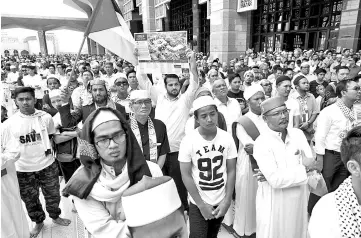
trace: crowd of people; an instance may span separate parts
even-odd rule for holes
[[[344,49],[340,52],[295,49],[291,52],[254,52],[250,50],[226,63],[188,50],[189,73],[168,74],[155,70],[150,74],[114,55],[81,55],[76,63],[76,55],[61,55],[14,57],[2,57],[1,129],[2,225],[2,237],[36,237],[43,228],[46,216],[39,198],[41,189],[49,216],[57,225],[68,226],[71,221],[61,217],[60,201],[62,196],[69,198],[88,232],[94,237],[133,237],[166,238],[171,237],[212,238],[217,237],[221,226],[236,237],[283,238],[352,238],[361,237],[361,52]],[[26,214],[34,224],[29,231]],[[64,190],[59,191],[62,178],[66,184]],[[21,208],[24,202],[26,211]]]

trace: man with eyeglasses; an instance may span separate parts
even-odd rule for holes
[[[330,192],[334,191],[343,181],[344,179],[348,177],[348,173],[340,158],[340,147],[342,139],[345,137],[346,133],[356,125],[356,116],[353,109],[354,103],[361,98],[361,94],[360,85],[354,81],[349,80],[345,81],[342,81],[338,83],[336,88],[337,96],[338,97],[335,103],[327,107],[321,111],[317,123],[317,129],[315,135],[315,151],[317,154],[317,160],[324,164],[322,172],[326,182],[327,187]]]
[[[265,99],[267,99],[271,97],[272,97],[272,86],[271,82],[267,79],[262,79],[260,82],[260,84],[263,88],[264,89]]]
[[[130,106],[132,113],[129,118],[129,122],[132,130],[134,134],[146,160],[153,162],[157,164],[162,168],[165,162],[166,156],[170,151],[166,127],[164,123],[157,119],[152,119],[150,115],[152,108],[152,102],[149,93],[145,90],[133,90],[130,95]]]
[[[259,167],[260,172],[256,174],[259,180],[256,198],[256,211],[257,229],[256,233],[258,238],[267,238],[271,237],[286,238],[303,238],[307,237],[307,226],[308,220],[307,209],[307,205],[309,193],[308,188],[308,172],[314,169],[308,166],[313,159],[312,152],[310,147],[302,131],[297,128],[288,128],[289,112],[283,98],[278,97],[268,99],[261,103],[262,116],[267,125],[255,142],[253,148],[253,155]]]
[[[113,109],[119,111],[126,119],[126,114],[124,106],[114,102],[109,98],[108,91],[106,87],[106,81],[98,79],[97,80],[93,80],[89,82],[89,88],[91,91],[93,99],[93,103],[89,105],[83,106],[79,108],[74,108],[74,111],[70,112],[70,107],[69,100],[72,94],[67,90],[62,89],[61,99],[62,97],[62,106],[58,108],[59,113],[61,117],[62,126],[66,128],[71,127],[78,125],[78,123],[82,121],[83,123],[92,112],[101,107],[109,107]]]
[[[129,85],[128,80],[124,77],[119,77],[115,80],[114,85],[117,91],[117,94],[113,95],[111,97],[114,102],[119,104],[125,107],[125,110],[128,118],[130,111],[131,113],[130,106],[130,95],[128,92]]]

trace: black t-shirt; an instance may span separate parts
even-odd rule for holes
[[[309,85],[309,89],[310,93],[312,93],[316,99],[318,97],[317,90],[318,89],[316,89],[318,85],[322,85],[318,83],[317,80],[312,80],[314,81],[311,81]],[[324,86],[325,90],[326,88],[328,85],[329,84],[325,81],[323,81],[322,84]]]
[[[238,93],[233,93],[233,92],[229,90],[227,95],[228,97],[236,99],[239,103],[240,102],[243,100],[244,100],[243,91],[240,90]]]

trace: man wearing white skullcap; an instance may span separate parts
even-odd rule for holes
[[[267,126],[264,121],[261,115],[261,109],[260,105],[265,99],[263,87],[258,84],[255,84],[245,89],[244,96],[249,106],[250,110],[236,122],[232,129],[234,130],[238,140],[238,156],[236,168],[236,180],[235,189],[237,195],[235,199],[235,215],[233,228],[239,236],[250,236],[256,232],[256,205],[257,179],[253,176],[256,171],[257,173],[257,164],[253,157],[253,148],[254,142],[260,134]]]
[[[18,79],[19,75],[18,71],[17,73],[16,71],[16,67],[13,65],[10,66],[10,71],[7,76],[7,82],[10,83],[16,83]]]
[[[151,178],[144,176],[142,180],[125,191],[122,196],[122,203],[126,221],[130,231],[131,236],[134,238],[167,238],[172,237],[187,238],[188,234],[186,222],[184,215],[184,211],[173,179],[167,176]]]
[[[184,137],[180,146],[179,159],[181,172],[183,181],[189,194],[190,204],[189,212],[190,238],[207,237],[217,237],[222,221],[231,203],[235,180],[235,171],[237,151],[232,137],[229,133],[217,128],[218,111],[215,103],[212,97],[204,96],[196,99],[193,104],[194,115],[200,126],[189,134]]]
[[[144,90],[133,90],[130,95],[130,106],[132,113],[129,118],[130,125],[133,132],[142,151],[145,158],[150,161],[158,164],[162,168],[164,164],[166,156],[170,151],[167,133],[165,124],[161,121],[157,119],[152,119],[150,115],[152,108],[152,102],[148,91]]]

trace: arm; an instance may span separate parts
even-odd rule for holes
[[[166,156],[166,154],[159,156],[158,161],[157,159],[157,163],[162,170],[163,167],[165,162]]]
[[[194,99],[194,94],[195,92],[198,88],[198,82],[199,84],[198,78],[198,74],[195,57],[195,53],[193,52],[187,55],[189,60],[190,68],[190,74],[189,85],[187,89],[184,94],[186,99],[186,102],[189,108],[191,107]]]
[[[76,197],[73,197],[74,203],[78,213],[87,230],[95,237],[110,237],[119,238],[128,237],[129,233],[127,226],[125,221],[120,220],[118,221],[113,218],[102,202],[96,200],[89,196],[87,199],[80,199]]]
[[[57,144],[65,142],[70,140],[76,137],[77,137],[77,133],[75,131],[73,132],[64,132],[60,134],[54,134],[54,137],[53,137],[55,144]]]
[[[82,110],[79,108],[74,108],[76,109],[72,112],[70,112],[70,104],[65,104],[67,105],[64,105],[58,109],[61,118],[61,122],[64,128],[65,127],[71,127],[75,126],[81,121],[82,117]]]
[[[326,154],[325,153],[326,146],[325,142],[327,135],[328,135],[331,128],[332,122],[332,116],[328,114],[328,110],[324,109],[320,114],[318,118],[317,125],[317,129],[315,135],[315,151],[317,154],[317,156]]]
[[[10,132],[9,125],[8,123],[6,127],[3,123],[1,129],[1,135],[2,133],[1,142],[1,165],[4,165],[7,161],[12,160],[14,160],[14,162],[19,159],[20,155],[20,147],[19,143]]]
[[[271,187],[280,189],[285,188],[293,187],[305,184],[307,183],[307,175],[305,166],[301,164],[290,167],[284,168],[278,168],[276,160],[273,150],[276,148],[271,147],[270,142],[265,138],[259,138],[255,141],[253,153],[259,167],[264,176]]]

